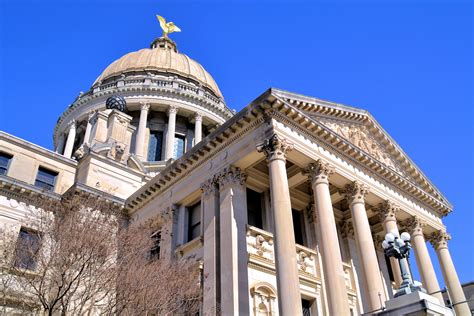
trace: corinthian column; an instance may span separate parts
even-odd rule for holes
[[[426,244],[423,232],[423,227],[426,225],[416,216],[406,221],[404,225],[412,237],[412,242],[415,256],[418,268],[422,281],[423,286],[427,291],[427,292],[435,297],[439,300],[440,304],[444,305],[444,300],[440,290],[440,288],[429,253]]]
[[[141,103],[139,124],[136,137],[135,146],[135,153],[139,158],[141,160],[146,160],[144,156],[145,146],[145,139],[148,113],[150,106],[148,103]]]
[[[217,185],[215,179],[209,179],[201,185],[202,194],[201,201],[201,210],[203,218],[203,236],[204,240],[203,251],[204,275],[206,276],[203,281],[203,315],[216,315],[218,311],[218,307],[220,303],[220,260],[219,255],[220,251],[219,240],[219,205]]]
[[[175,139],[175,131],[176,121],[177,107],[173,106],[169,106],[168,111],[168,127],[166,137],[166,141],[165,160],[172,158],[173,158],[174,145]]]
[[[430,241],[437,253],[443,276],[451,300],[457,316],[471,315],[464,293],[457,274],[447,245],[449,241],[452,237],[444,231],[438,231],[431,235]]]
[[[385,233],[386,234],[390,232],[394,233],[395,235],[399,235],[399,232],[396,219],[396,214],[400,208],[390,201],[388,200],[378,205],[376,209],[381,220]],[[400,267],[397,259],[393,257],[390,258],[390,262],[396,286],[397,290],[403,281],[401,275]]]
[[[245,176],[239,168],[231,166],[226,168],[216,176],[219,182],[220,224],[220,261],[220,265],[224,267],[221,271],[221,311],[223,315],[249,315],[249,294],[248,277],[246,231],[247,218]]]
[[[325,282],[324,283],[325,291],[328,302],[328,311],[329,315],[349,315],[350,313],[348,302],[348,297],[345,284],[345,279],[336,226],[329,188],[329,177],[334,171],[333,167],[319,160],[315,163],[309,165],[307,172],[310,178],[314,197],[314,202],[317,220],[315,229],[320,232],[321,237],[318,241],[318,245],[321,252],[322,263]]]
[[[63,153],[65,142],[65,135],[61,133],[58,137],[58,140],[55,152],[60,154],[64,154]]]
[[[202,115],[198,113],[196,113],[195,116],[195,132],[194,130],[195,145],[201,141],[202,139]]]
[[[368,192],[368,188],[358,182],[355,181],[345,187],[346,198],[350,208],[353,221],[355,238],[359,256],[362,273],[363,283],[366,290],[367,300],[367,304],[370,310],[365,312],[373,311],[382,308],[379,295],[384,295],[382,282],[379,273],[379,268],[371,231],[365,207],[365,197]]]
[[[67,138],[67,139],[64,152],[64,156],[68,158],[71,158],[74,144],[75,140],[76,132],[76,122],[74,121],[73,120],[70,124],[69,131]]]
[[[270,184],[271,206],[273,213],[275,243],[275,247],[277,279],[279,311],[281,315],[301,315],[302,311],[299,277],[297,265],[295,237],[294,236],[292,213],[286,167],[286,152],[292,149],[292,146],[288,144],[285,140],[280,138],[277,134],[274,134],[262,144],[257,147],[258,151],[262,152],[266,155],[269,172]]]
[[[89,145],[90,143],[91,134],[92,128],[92,124],[91,120],[94,116],[94,114],[96,113],[92,112],[88,114],[86,129],[84,137],[84,139],[83,143]]]

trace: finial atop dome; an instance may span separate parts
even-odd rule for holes
[[[163,33],[162,37],[164,38],[168,38],[168,34],[175,32],[181,32],[181,29],[178,27],[172,22],[166,22],[165,18],[159,15],[156,15],[156,16],[159,21],[161,29],[162,27]]]

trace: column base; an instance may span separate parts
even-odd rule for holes
[[[390,300],[386,301],[386,310],[373,314],[376,315],[384,316],[413,315],[434,315],[455,316],[452,310],[440,304],[437,298],[420,291],[416,291],[409,294],[400,296]]]

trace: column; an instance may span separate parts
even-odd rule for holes
[[[194,143],[195,145],[201,141],[202,139],[202,115],[198,113],[196,113],[195,116],[195,127],[194,136],[195,140]]]
[[[262,152],[266,155],[269,171],[270,189],[271,207],[273,212],[275,247],[275,258],[279,311],[279,315],[301,315],[302,309],[300,290],[299,275],[297,266],[296,247],[293,226],[292,213],[286,167],[286,152],[293,148],[286,141],[275,134],[265,141],[265,142],[257,147],[258,151]]]
[[[423,286],[427,291],[427,292],[435,297],[439,300],[441,305],[444,305],[443,297],[440,291],[440,287],[435,272],[427,247],[423,232],[425,224],[416,216],[406,221],[405,225],[411,236],[415,257]]]
[[[452,237],[444,231],[438,231],[431,235],[430,241],[437,253],[443,276],[445,283],[457,316],[466,316],[471,315],[466,299],[457,274],[447,245],[448,241]]]
[[[135,153],[141,161],[142,160],[146,160],[144,156],[145,148],[145,141],[147,122],[147,118],[150,106],[150,104],[146,103],[141,103],[139,124],[136,136],[135,145]]]
[[[76,132],[76,122],[74,121],[73,120],[70,124],[69,131],[67,138],[67,139],[64,152],[64,156],[68,158],[71,158],[74,144],[75,140]]]
[[[58,141],[55,152],[61,154],[63,154],[64,147],[65,141],[65,136],[62,132],[58,137]]]
[[[221,302],[220,306],[222,315],[245,315],[249,314],[249,292],[248,277],[246,231],[247,217],[245,179],[245,175],[236,167],[231,166],[226,168],[216,176],[219,182],[220,233],[220,246],[223,251],[220,251],[220,264],[223,268],[221,272]]]
[[[173,158],[174,144],[175,140],[175,131],[176,121],[177,107],[173,106],[169,106],[168,111],[168,126],[166,138],[165,160],[167,160],[171,158]]]
[[[219,256],[220,252],[219,225],[219,203],[217,186],[215,179],[209,179],[201,185],[202,196],[201,197],[201,210],[203,218],[203,236],[204,240],[203,251],[204,277],[203,284],[203,315],[217,315],[220,302],[220,260]]]
[[[334,173],[334,167],[319,160],[308,167],[307,172],[310,178],[314,197],[314,202],[316,214],[316,229],[321,237],[318,241],[319,248],[321,253],[322,264],[325,282],[324,281],[325,292],[327,297],[328,311],[329,315],[350,315],[347,293],[340,249],[338,241],[338,237],[329,188],[329,176]]]
[[[90,144],[90,140],[92,128],[92,124],[91,119],[93,118],[94,114],[92,111],[88,116],[87,121],[86,130],[85,132],[84,139],[83,143],[88,145]]]
[[[390,232],[394,233],[399,236],[399,232],[396,219],[396,214],[400,208],[390,201],[388,200],[380,204],[379,204],[376,210],[381,220],[385,233],[386,234]],[[395,281],[396,289],[398,289],[403,281],[401,275],[400,267],[397,259],[392,257],[390,259],[390,263]]]
[[[383,286],[380,276],[380,270],[378,264],[376,253],[373,242],[372,234],[365,207],[365,197],[368,192],[368,188],[358,182],[354,182],[346,186],[345,192],[347,201],[349,205],[351,212],[354,228],[354,235],[359,256],[362,273],[363,284],[366,291],[366,296],[367,304],[370,310],[364,312],[370,312],[382,308],[382,304],[385,300]]]

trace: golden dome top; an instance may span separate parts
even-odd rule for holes
[[[176,74],[196,81],[211,90],[217,96],[224,99],[217,85],[211,75],[197,62],[185,55],[177,52],[174,42],[167,38],[159,38],[153,42],[150,49],[142,49],[138,51],[129,53],[118,59],[108,66],[96,80],[94,84],[102,82],[109,78],[130,72],[145,71],[155,71]]]

